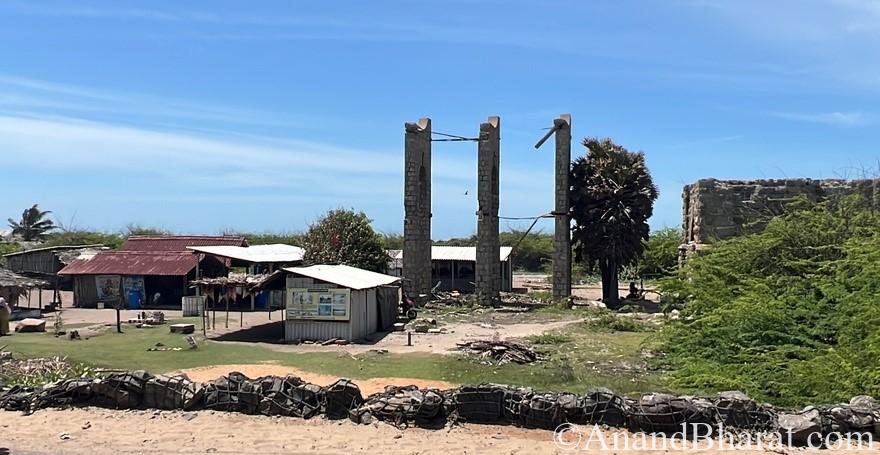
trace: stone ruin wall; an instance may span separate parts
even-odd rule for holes
[[[717,241],[748,233],[750,224],[768,215],[778,214],[784,204],[800,196],[804,196],[811,200],[821,200],[837,196],[859,193],[876,201],[880,201],[880,179],[867,180],[813,179],[740,180],[702,179],[683,188],[683,221],[684,241],[681,249],[684,255]]]

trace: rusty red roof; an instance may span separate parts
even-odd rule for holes
[[[57,273],[61,275],[136,275],[169,276],[184,276],[194,269],[197,259],[193,253],[167,252],[120,251],[114,252],[101,252],[90,258],[76,259]]]
[[[170,236],[133,236],[128,238],[118,251],[171,252],[189,252],[186,247],[197,246],[247,246],[247,240],[242,236]]]

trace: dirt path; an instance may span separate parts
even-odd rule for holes
[[[393,353],[423,353],[446,354],[452,353],[456,348],[457,343],[468,340],[479,339],[490,339],[497,333],[500,339],[522,338],[561,328],[579,321],[575,320],[536,323],[508,324],[452,323],[442,326],[446,329],[446,333],[433,334],[417,333],[412,333],[412,346],[407,346],[407,334],[403,332],[390,332],[381,339],[374,343],[339,346],[335,345],[323,346],[316,344],[287,345],[267,343],[259,343],[265,347],[281,352],[338,352],[343,351],[355,354],[380,349]]]
[[[653,453],[718,453],[714,450],[667,451],[621,450],[584,450],[562,450],[554,444],[554,432],[493,425],[464,425],[449,429],[431,430],[412,428],[402,431],[383,423],[356,425],[349,421],[329,421],[319,418],[308,420],[246,415],[208,411],[189,413],[166,411],[120,411],[86,408],[69,410],[41,410],[27,417],[18,413],[0,411],[0,454],[4,448],[14,455],[43,454],[95,455],[208,453],[233,454],[334,454],[367,453],[387,455],[418,454],[553,454],[576,453],[604,454],[619,453],[642,455]],[[616,435],[623,436],[628,433],[603,429],[602,436],[609,441]],[[751,455],[765,452],[737,451],[732,453]],[[820,453],[798,449],[796,453]],[[834,451],[825,450],[821,453],[831,455]]]
[[[307,372],[291,367],[269,364],[240,364],[236,365],[222,365],[181,370],[180,372],[185,374],[193,381],[206,382],[235,371],[242,373],[249,377],[254,378],[267,375],[283,376],[294,375],[308,382],[324,386],[329,385],[337,381],[340,377]],[[405,378],[383,377],[385,378],[358,379],[356,382],[364,396],[383,391],[386,385],[416,385],[421,388],[428,388],[447,389],[456,387],[456,385],[448,382]]]

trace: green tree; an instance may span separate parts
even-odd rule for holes
[[[309,264],[343,264],[379,272],[386,271],[389,259],[383,248],[382,239],[374,230],[371,225],[371,221],[365,213],[341,209],[330,211],[310,226],[302,245],[305,250],[304,261]]]
[[[8,220],[8,225],[13,229],[12,234],[20,237],[25,241],[36,241],[45,239],[48,233],[56,228],[55,223],[47,218],[51,211],[41,211],[36,203],[30,208],[24,210],[20,220],[16,221],[10,218]]]
[[[618,285],[618,274],[622,268],[637,262],[645,247],[643,241],[648,239],[649,227],[647,221],[653,213],[653,204],[659,194],[645,163],[644,154],[640,152],[631,152],[607,139],[588,138],[583,141],[588,154],[573,161],[571,172],[571,213],[575,224],[572,237],[576,260],[583,262],[589,270],[599,269],[602,277],[603,299],[612,309],[619,304]]]
[[[654,278],[674,275],[678,267],[679,248],[683,240],[683,233],[681,229],[675,228],[666,228],[655,232],[651,232],[648,239],[644,242],[645,246],[643,254],[636,264],[635,271],[638,277]]]

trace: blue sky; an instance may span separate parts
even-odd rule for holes
[[[430,115],[435,131],[474,137],[487,115],[502,116],[501,216],[531,217],[552,209],[553,161],[549,148],[536,151],[531,147],[558,113],[572,112],[574,137],[609,137],[632,150],[643,150],[661,193],[651,227],[679,226],[681,186],[700,178],[857,177],[866,169],[878,169],[880,111],[880,2],[865,0],[753,1],[749,0],[583,1],[454,0],[398,1],[248,1],[41,2],[0,0],[0,156],[4,168],[0,216],[14,217],[35,201],[69,227],[115,230],[133,223],[192,233],[214,233],[224,230],[273,231],[301,230],[327,209],[343,206],[366,211],[383,232],[402,232],[403,123]],[[470,235],[475,230],[476,148],[474,143],[434,143],[433,237]]]

